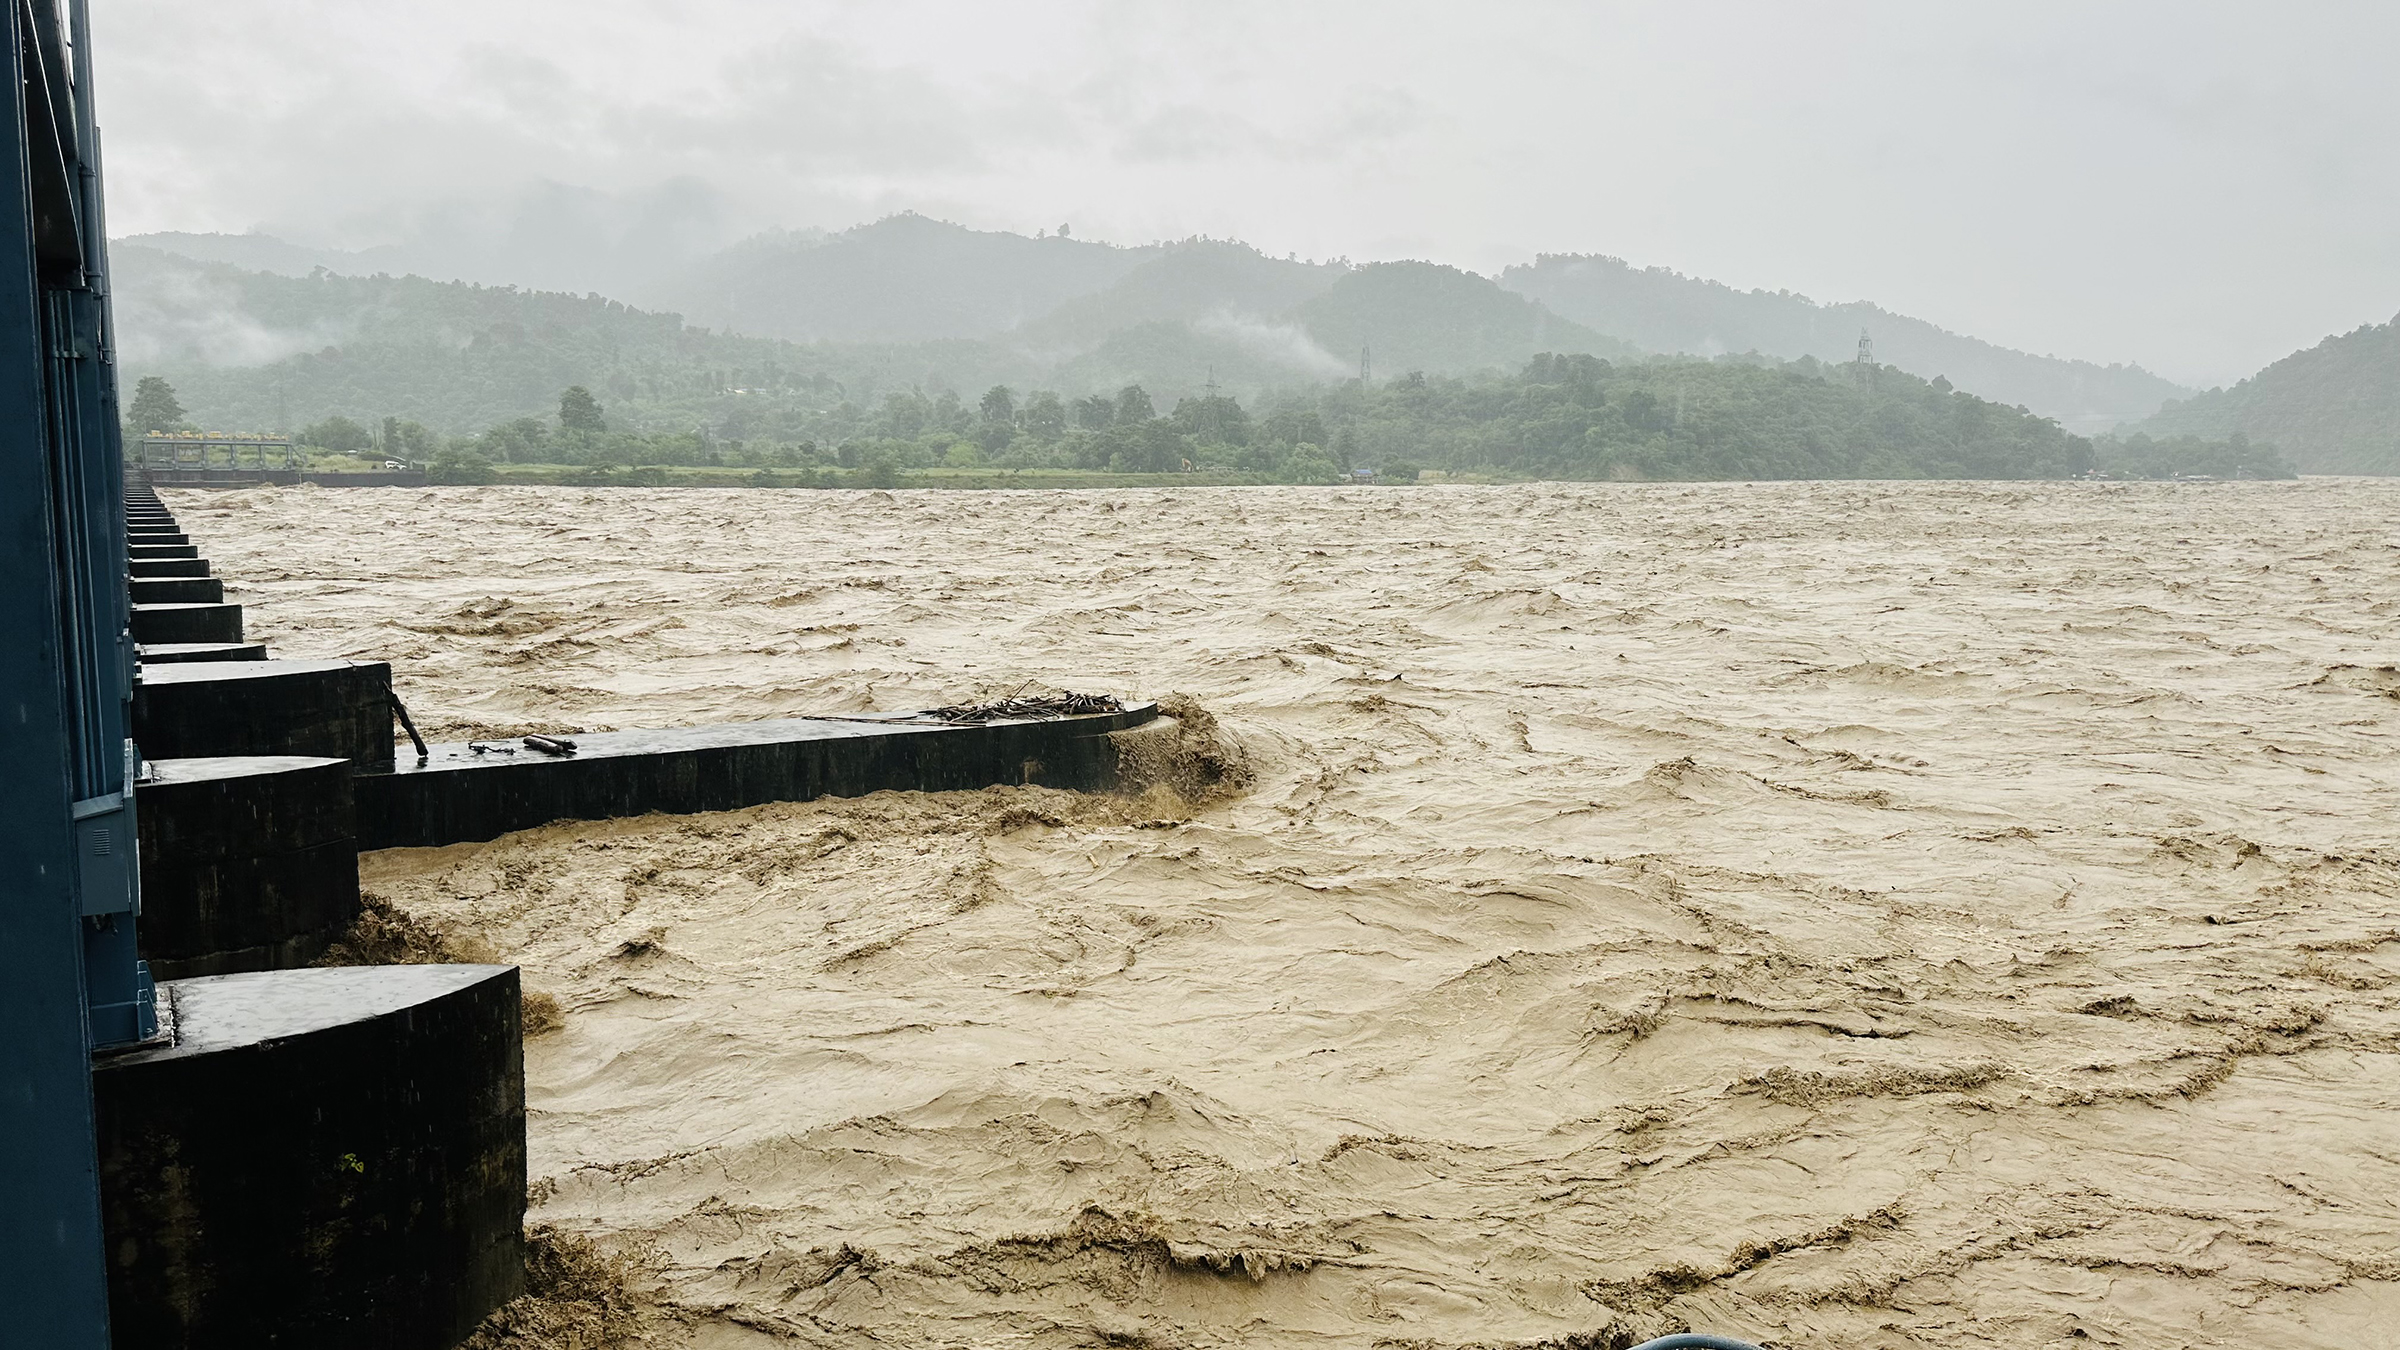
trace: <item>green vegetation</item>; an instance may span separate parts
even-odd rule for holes
[[[563,391],[560,400],[559,422],[562,432],[598,435],[606,432],[605,416],[593,395],[583,385],[573,385]]]
[[[1885,367],[1828,366],[1808,359],[1781,365],[1757,360],[1661,361],[1619,366],[1583,355],[1541,355],[1510,379],[1461,380],[1411,376],[1369,389],[1346,386],[1280,401],[1261,419],[1270,427],[1288,427],[1304,419],[1344,429],[1335,436],[1336,458],[1528,477],[1577,479],[2058,478],[2086,472],[2092,464],[2090,443],[2045,420]]]
[[[1588,356],[1539,354],[1516,375],[1457,380],[1412,374],[1384,383],[1347,382],[1286,392],[1249,407],[1224,394],[1181,399],[1163,415],[1141,385],[1070,401],[1053,392],[992,387],[972,406],[952,395],[890,394],[879,408],[827,416],[827,439],[718,439],[707,435],[607,432],[605,411],[571,388],[555,423],[521,418],[453,443],[433,461],[438,481],[520,480],[512,465],[537,466],[550,482],[657,482],[674,470],[747,471],[759,485],[893,486],[907,475],[1202,474],[1214,481],[1329,483],[1369,476],[1381,481],[1415,481],[1423,470],[1500,479],[2061,478],[2094,469],[2093,445],[2045,420],[1885,368],[1726,360],[1613,364]],[[2193,446],[2124,446],[2125,472],[2225,472]],[[2267,464],[2272,452],[2239,448],[2253,466]]]
[[[122,245],[112,252],[129,368],[171,381],[193,418],[210,426],[303,427],[340,416],[373,425],[390,416],[446,437],[474,433],[512,419],[550,414],[564,387],[581,384],[612,405],[628,430],[664,430],[752,421],[771,424],[840,401],[844,380],[872,380],[885,354],[861,348],[822,353],[790,343],[715,334],[685,326],[676,315],[646,313],[609,300],[395,277],[286,277],[181,259]],[[913,382],[942,371],[894,362],[894,378]],[[245,352],[257,359],[245,365],[228,360]]]
[[[1001,382],[1091,393],[1133,382],[1180,397],[1216,379],[1243,392],[1357,371],[1361,346],[1372,345],[1377,370],[1454,374],[1517,366],[1537,351],[1583,352],[1622,361],[1628,349],[1702,356],[1755,352],[1773,359],[1849,360],[1862,327],[1872,332],[1880,360],[1925,377],[1942,374],[1986,397],[2058,418],[2072,431],[2099,430],[2148,415],[2184,390],[2143,370],[2015,352],[1865,303],[1821,304],[1789,292],[1746,291],[1608,257],[1548,255],[1488,279],[1457,272],[1449,301],[1435,302],[1446,269],[1407,263],[1378,280],[1421,292],[1375,298],[1367,286],[1304,315],[1303,310],[1357,268],[1348,262],[1271,258],[1240,242],[1199,238],[1127,248],[1066,237],[979,231],[907,212],[840,232],[773,230],[674,271],[606,264],[583,285],[712,327],[764,338],[877,349],[878,355],[848,372],[825,367],[861,403],[910,384],[970,390]],[[148,253],[307,278],[316,270],[355,275],[421,266],[432,256],[386,247],[359,253],[301,247],[264,235],[155,234],[120,242]],[[235,322],[193,325],[213,339],[210,360],[254,364],[352,339],[345,317],[299,331],[264,315],[253,318],[293,344],[235,340],[259,335]],[[132,333],[158,328],[143,306],[171,312],[215,287],[160,287],[120,277],[120,316]],[[1439,332],[1371,331],[1417,307],[1433,309]],[[435,409],[392,402],[391,410],[440,426],[450,420]],[[622,405],[590,369],[569,376]],[[1527,300],[1541,317],[1524,321]]]
[[[1741,290],[1660,267],[1636,268],[1615,257],[1545,254],[1531,264],[1505,269],[1499,284],[1595,331],[1650,351],[1700,354],[1757,353],[1780,359],[1850,360],[1862,331],[1871,335],[1878,360],[1921,375],[1943,375],[1987,398],[2034,408],[2076,430],[2097,431],[2146,415],[2186,390],[2137,366],[2073,361],[2010,350],[1863,302],[1826,305],[1787,291]]]
[[[1240,330],[1227,316],[1284,316],[1328,290],[1351,269],[1345,264],[1268,258],[1249,246],[1229,241],[1192,239],[1148,251],[1151,255],[1103,289],[1070,299],[1041,316],[1006,329],[1012,342],[1028,349],[1089,350],[1116,335],[1147,326],[1174,327],[1201,325],[1222,335]]]
[[[1454,478],[1676,479],[1838,477],[2238,476],[2289,472],[2257,433],[2185,431],[2094,446],[2044,417],[1893,368],[1756,356],[1653,358],[1475,274],[1419,262],[1357,266],[1267,259],[1243,245],[1201,240],[1137,250],[970,232],[906,217],[829,239],[758,242],[803,280],[864,268],[844,305],[861,305],[912,267],[1032,269],[1041,287],[961,292],[974,324],[1074,293],[1002,339],[807,343],[715,332],[604,299],[385,276],[273,275],[122,245],[116,262],[128,364],[142,372],[131,415],[155,423],[290,427],[320,455],[407,461],[441,482],[514,481],[530,473],[599,482],[706,469],[761,483],[883,485],[945,474],[981,481],[1033,474],[1192,475],[1248,482],[1408,481],[1423,472]],[[920,308],[940,305],[939,288],[908,291]]]
[[[2289,355],[2230,388],[2214,389],[2163,409],[2133,429],[2160,438],[2202,437],[2225,441],[2236,435],[2272,443],[2303,473],[2400,474],[2400,371],[2400,319],[2327,338],[2314,347]]]
[[[148,376],[140,379],[125,414],[126,430],[129,437],[183,430],[188,424],[188,420],[171,384],[161,377]]]
[[[1741,359],[1610,362],[1584,354],[1538,354],[1515,375],[1348,380],[1279,391],[1247,405],[1223,392],[1180,398],[1167,413],[1140,383],[1079,398],[994,384],[971,406],[954,394],[893,391],[871,410],[842,401],[749,436],[614,429],[607,407],[583,384],[559,392],[554,417],[512,417],[473,435],[444,437],[415,421],[386,416],[375,428],[338,413],[309,424],[296,439],[325,458],[371,456],[424,464],[433,483],[545,482],[587,486],[704,483],[805,487],[990,486],[1145,481],[1283,483],[1416,482],[1425,471],[1483,479],[2059,478],[2099,471],[2112,477],[2287,476],[2272,447],[2191,439],[2088,442],[2041,418],[1887,368]],[[154,413],[174,390],[155,378],[147,387]]]
[[[363,455],[374,446],[373,434],[365,427],[347,417],[336,415],[302,428],[295,438],[300,444],[350,456]]]
[[[274,274],[123,242],[113,252],[118,312],[128,366],[175,382],[196,419],[210,425],[297,427],[332,416],[405,418],[450,437],[549,412],[560,388],[581,384],[610,408],[611,430],[653,434],[701,429],[724,439],[823,439],[840,404],[873,410],[893,391],[972,392],[998,384],[1081,397],[1139,383],[1165,404],[1218,391],[1252,402],[1275,390],[1373,372],[1465,377],[1516,369],[1538,352],[1583,353],[1627,364],[1647,349],[1848,357],[1857,336],[1851,312],[1609,265],[1642,283],[1631,292],[1590,281],[1602,260],[1553,260],[1494,279],[1427,263],[1317,263],[1269,258],[1243,244],[1201,238],[1128,250],[1054,236],[1030,239],[903,216],[837,234],[763,235],[652,291],[728,332],[605,299],[382,275]],[[1974,392],[2067,419],[2071,429],[2145,414],[2176,389],[2143,374],[2009,353],[1874,310],[1881,349],[1902,369],[1949,373]],[[217,255],[292,267],[264,237],[235,237]],[[1721,322],[1720,302],[1765,305],[1781,324]],[[198,241],[160,236],[158,242],[212,252]]]
[[[1569,321],[1483,277],[1456,268],[1420,262],[1374,264],[1345,274],[1322,294],[1300,305],[1295,315],[1313,342],[1352,361],[1371,351],[1372,365],[1382,370],[1457,373],[1516,367],[1541,352],[1575,352],[1621,360],[1640,357],[1641,349]]]
[[[1157,247],[1127,248],[1055,235],[1034,238],[1003,232],[977,231],[905,212],[837,234],[775,231],[735,245],[697,265],[662,288],[670,302],[708,323],[801,342],[910,343],[993,336],[1074,299],[1103,289],[1160,251]]]

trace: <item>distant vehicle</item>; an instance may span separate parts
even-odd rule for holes
[[[406,470],[409,466],[405,461],[386,459],[381,466],[385,469],[397,471]]]

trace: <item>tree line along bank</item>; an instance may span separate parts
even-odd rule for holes
[[[889,485],[907,470],[996,471],[1078,470],[1114,474],[1208,473],[1214,481],[1308,484],[1356,480],[1413,481],[1423,469],[1492,478],[1557,480],[2225,478],[2291,478],[2294,472],[2273,447],[2244,440],[2078,438],[2051,420],[1885,366],[1737,358],[1612,362],[1587,355],[1538,355],[1514,373],[1358,379],[1267,392],[1249,406],[1218,392],[1183,398],[1161,411],[1140,384],[1081,398],[995,386],[971,403],[952,392],[894,391],[869,408],[840,401],[812,415],[801,434],[739,434],[739,425],[650,434],[613,428],[602,404],[582,385],[566,388],[555,417],[509,419],[472,436],[443,437],[408,419],[330,417],[301,429],[296,440],[329,454],[402,459],[427,466],[436,482],[490,482],[504,465],[568,466],[588,482],[651,482],[650,468],[748,468],[759,484]],[[182,414],[164,380],[145,378],[129,408],[129,432],[180,429]]]

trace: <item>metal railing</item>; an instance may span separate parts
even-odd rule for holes
[[[146,433],[133,448],[133,460],[142,469],[180,470],[213,468],[298,469],[306,467],[306,455],[290,438],[281,436],[217,433]]]

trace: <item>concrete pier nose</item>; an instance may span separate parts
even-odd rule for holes
[[[260,661],[266,659],[266,646],[262,643],[235,642],[231,643],[177,643],[143,644],[137,646],[137,658],[145,666],[192,662],[240,661]]]
[[[135,579],[191,578],[211,576],[211,566],[208,560],[199,558],[184,559],[156,559],[129,562],[129,576]]]
[[[323,953],[356,919],[359,906],[350,763],[337,757],[257,756],[151,760],[148,778],[136,783],[142,910],[138,931],[141,954],[161,979],[302,966]]]
[[[343,757],[360,769],[390,768],[395,756],[390,697],[391,673],[388,663],[339,660],[239,660],[178,663],[145,670],[133,693],[132,736],[143,756],[164,759],[216,756],[295,755]]]
[[[241,605],[233,603],[172,603],[152,604],[136,602],[131,607],[130,627],[133,640],[138,644],[210,642],[240,642],[243,638],[243,613]]]
[[[156,1350],[247,1350],[275,1346],[386,1350],[448,1350],[522,1289],[526,1177],[520,984],[514,966],[425,965],[278,971],[168,982],[160,986],[161,1023],[173,1022],[174,1043],[98,1060],[93,1074],[112,1327],[116,1344]]]
[[[223,581],[211,576],[153,577],[134,576],[129,579],[130,602],[139,605],[177,603],[223,603]]]

